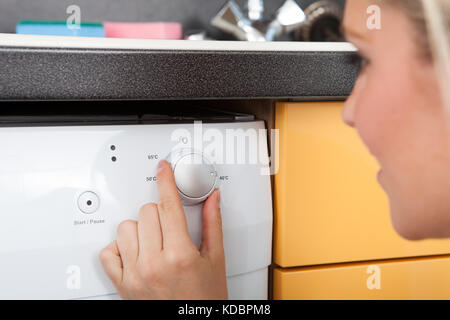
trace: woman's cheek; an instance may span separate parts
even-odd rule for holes
[[[372,154],[378,159],[381,165],[389,166],[395,156],[403,146],[403,142],[408,141],[407,127],[409,122],[404,120],[409,117],[411,100],[414,93],[411,90],[410,82],[407,78],[406,66],[404,62],[388,62],[377,63],[375,60],[366,71],[364,88],[362,90],[358,107],[355,116],[355,120],[357,128],[363,140],[367,145]]]

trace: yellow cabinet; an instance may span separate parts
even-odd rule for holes
[[[450,299],[450,257],[445,257],[405,259],[397,261],[365,263],[359,263],[351,265],[342,265],[322,267],[307,267],[296,269],[275,269],[273,277],[273,298],[286,300],[295,299],[400,299]]]
[[[380,260],[391,258],[431,255],[450,253],[450,240],[429,240],[417,242],[406,241],[396,234],[391,224],[387,199],[376,179],[378,165],[362,143],[355,130],[346,126],[341,120],[342,102],[302,102],[298,103],[277,103],[275,124],[279,131],[279,170],[275,177],[274,202],[275,213],[274,220],[274,262],[281,267],[292,267],[357,261]]]

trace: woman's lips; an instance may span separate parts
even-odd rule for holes
[[[380,169],[377,174],[377,178],[378,182],[382,183],[381,182],[382,176],[383,175],[383,171],[384,170]]]

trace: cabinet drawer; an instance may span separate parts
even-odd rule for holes
[[[450,256],[431,258],[414,258],[397,261],[365,263],[358,263],[340,266],[314,267],[308,267],[287,270],[276,268],[273,275],[274,285],[273,289],[274,299],[408,299],[450,299]]]
[[[274,221],[274,262],[283,267],[291,267],[356,261],[379,260],[391,258],[421,256],[450,253],[450,240],[430,240],[413,242],[405,240],[398,236],[391,225],[387,198],[376,180],[376,174],[379,168],[376,161],[369,153],[354,129],[348,127],[341,121],[342,102],[303,102],[299,103],[277,103],[275,124],[279,131],[279,170],[275,176],[274,203],[275,214]]]

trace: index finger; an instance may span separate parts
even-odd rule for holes
[[[158,165],[157,181],[158,193],[158,208],[163,239],[163,248],[174,243],[181,243],[185,244],[187,241],[193,243],[189,236],[185,214],[180,199],[173,172],[171,166],[167,161],[163,160]]]

